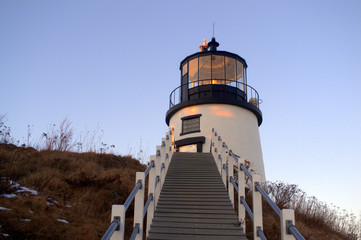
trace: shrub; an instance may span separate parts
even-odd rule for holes
[[[12,144],[14,141],[12,137],[11,136],[11,128],[8,126],[6,124],[7,119],[6,114],[1,114],[0,117],[0,143],[8,144]]]

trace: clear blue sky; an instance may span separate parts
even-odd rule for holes
[[[263,101],[261,109],[265,118],[260,130],[267,180],[279,180],[297,184],[310,195],[314,195],[321,200],[360,214],[361,178],[361,1],[322,0],[318,1],[129,1],[10,1],[2,0],[0,4],[0,114],[6,114],[15,139],[26,139],[28,123],[32,126],[32,138],[36,141],[52,122],[57,124],[67,116],[77,131],[94,130],[100,122],[104,143],[116,145],[115,153],[122,154],[134,153],[142,140],[143,148],[152,154],[167,130],[165,122],[169,94],[180,82],[179,63],[185,57],[197,51],[203,39],[212,37],[212,23],[215,22],[215,35],[220,45],[219,49],[236,53],[246,59],[248,66],[248,83],[257,89]]]

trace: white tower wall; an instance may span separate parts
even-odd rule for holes
[[[213,127],[226,143],[229,148],[237,155],[245,158],[250,161],[252,169],[258,174],[262,175],[262,181],[265,181],[265,174],[261,147],[257,117],[250,111],[241,107],[225,104],[204,104],[191,106],[183,108],[176,112],[170,119],[169,126],[174,126],[175,141],[193,137],[198,137],[203,136],[207,139],[203,146],[203,152],[209,152],[210,150],[212,129]],[[182,129],[182,122],[181,118],[198,114],[201,114],[200,121],[200,132],[181,135]]]

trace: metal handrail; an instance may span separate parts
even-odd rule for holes
[[[145,174],[145,179],[149,173],[150,169],[155,166],[155,165],[154,161],[151,161],[147,168],[144,172]]]
[[[130,194],[128,198],[124,204],[124,208],[126,212],[127,211],[137,192],[142,186],[142,182],[140,181],[138,181],[136,185]]]
[[[224,163],[223,165],[223,169],[225,169],[227,176],[228,179],[228,169],[226,165]]]
[[[260,240],[267,240],[267,238],[265,236],[263,231],[261,230],[263,229],[258,229],[257,232],[258,236],[262,239]]]
[[[238,194],[239,188],[238,190],[238,186],[233,177],[230,177],[230,180],[234,187],[234,188],[237,192]]]
[[[148,208],[150,204],[153,200],[153,194],[151,193],[148,197],[148,198],[143,210],[143,220],[144,218],[147,213]]]
[[[270,206],[273,210],[278,216],[279,217],[281,217],[281,211],[280,209],[272,200],[264,190],[259,184],[260,183],[256,183],[255,186],[256,190],[260,192],[261,194],[265,199]]]
[[[248,179],[253,180],[252,174],[250,173],[246,167],[242,164],[241,163],[240,167],[243,172],[245,172],[245,174],[250,178]],[[233,150],[230,150],[229,155],[233,157],[233,158],[238,164],[238,157],[231,151]]]
[[[252,211],[246,201],[244,197],[242,195],[240,198],[241,203],[244,205],[245,209],[247,212],[252,221],[253,223],[254,221],[254,216]]]
[[[135,240],[136,236],[139,232],[139,226],[140,225],[136,224],[133,229],[132,236],[131,234],[130,240]]]
[[[109,240],[113,234],[116,229],[117,231],[118,226],[120,226],[120,222],[117,220],[113,220],[103,237],[102,236],[101,240]]]
[[[240,164],[240,167],[243,172],[248,176],[251,181],[253,181],[253,179],[252,175],[243,164]]]
[[[305,239],[298,230],[293,224],[292,224],[288,226],[288,229],[292,235],[297,239],[295,240],[305,240]]]
[[[230,156],[232,156],[234,160],[238,163],[238,157],[234,154],[232,150],[230,150],[229,153]]]

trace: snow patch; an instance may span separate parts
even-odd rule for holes
[[[10,211],[11,209],[3,207],[0,207],[0,210],[6,211]]]
[[[9,179],[5,177],[2,177],[0,178],[1,182],[6,182],[7,180],[11,187],[12,188],[16,189],[16,192],[22,193],[27,192],[25,193],[29,193],[33,195],[39,195],[40,193],[38,191],[25,187],[22,186],[18,183],[16,181],[10,180]],[[3,195],[7,195],[12,197],[8,197],[6,198],[16,197],[16,195],[14,194],[2,194],[1,196],[7,197]]]
[[[20,219],[21,222],[31,222],[31,219]]]
[[[49,206],[54,206],[54,204],[58,204],[57,205],[59,204],[58,201],[55,200],[51,198],[48,198],[46,204]]]
[[[66,220],[62,219],[57,219],[57,221],[68,224],[70,223]]]
[[[5,233],[1,234],[5,237],[9,237],[9,234]]]
[[[20,186],[20,189],[16,191],[19,192],[27,192],[33,195],[37,195],[41,194],[37,191],[26,187]]]
[[[0,195],[1,197],[10,198],[14,198],[18,195],[12,193],[10,194],[2,194]]]

